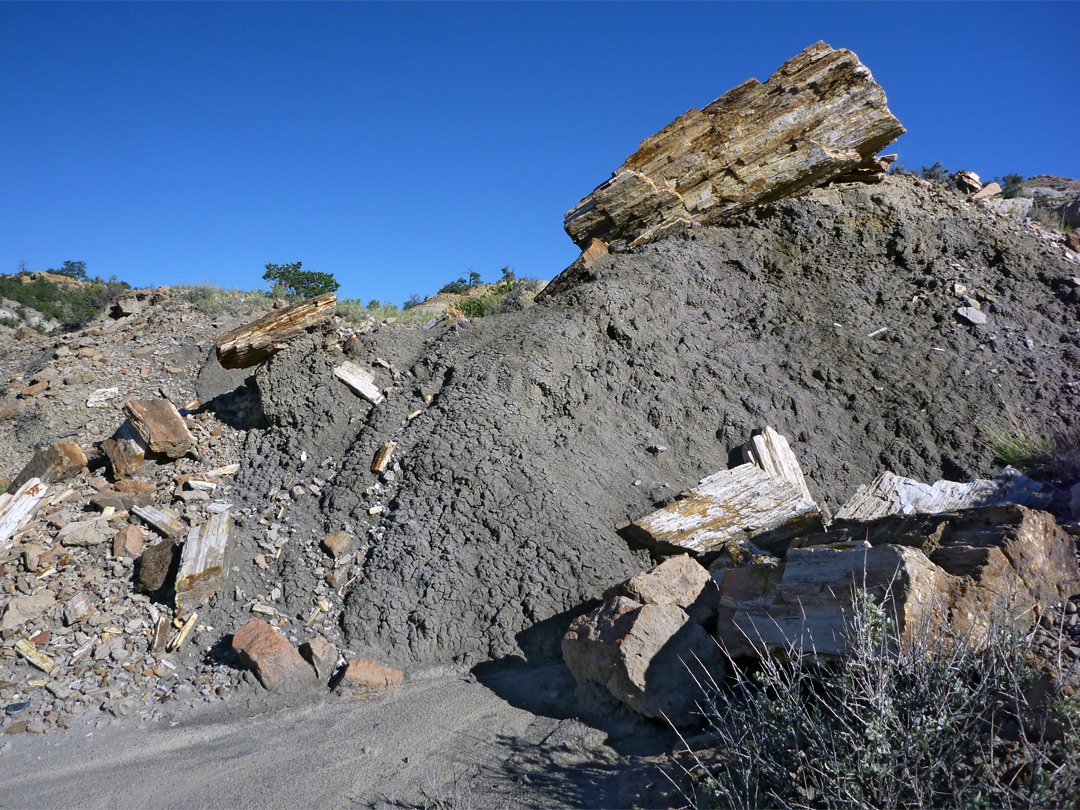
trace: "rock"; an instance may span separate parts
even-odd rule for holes
[[[133,506],[130,511],[146,522],[164,536],[170,538],[174,538],[183,534],[185,528],[178,515],[170,510],[159,508],[152,506]]]
[[[950,178],[956,186],[958,190],[965,194],[973,194],[978,192],[983,188],[978,175],[973,172],[962,170],[953,174]]]
[[[0,493],[0,550],[9,548],[13,542],[13,536],[25,522],[31,519],[49,492],[49,486],[35,478],[31,478],[16,490]]]
[[[587,246],[576,260],[559,274],[536,295],[535,300],[540,301],[546,298],[557,294],[564,290],[592,277],[592,269],[602,257],[609,255],[608,245],[600,239],[591,238]]]
[[[112,308],[110,314],[112,317],[117,319],[140,313],[147,307],[148,300],[145,296],[141,297],[137,295],[130,295],[119,298]]]
[[[844,625],[851,614],[853,586],[858,585],[885,602],[906,642],[935,631],[940,622],[948,622],[956,633],[977,640],[994,624],[1004,622],[1023,633],[1035,618],[1080,589],[1074,544],[1049,514],[1017,506],[989,506],[945,514],[904,516],[894,515],[865,523],[853,523],[799,540],[799,546],[790,549],[784,562],[774,567],[758,566],[727,570],[720,583],[718,636],[734,655],[753,655],[757,647],[776,653],[815,651],[817,655],[840,656],[848,651]]]
[[[688,551],[696,555],[712,556],[731,543],[750,542],[770,552],[782,553],[790,538],[801,532],[816,531],[821,525],[820,514],[816,504],[804,496],[795,485],[785,479],[771,476],[751,462],[728,470],[723,470],[701,481],[697,487],[682,495],[671,505],[632,522],[627,531],[630,535],[664,551]]]
[[[111,487],[107,487],[90,497],[89,503],[100,511],[110,507],[117,511],[130,511],[136,507],[148,507],[154,504],[153,496],[149,493],[127,493],[120,491],[118,486],[123,480]]]
[[[1076,252],[1080,252],[1080,232],[1074,231],[1070,231],[1065,234],[1065,244],[1068,249]]]
[[[836,527],[840,528],[847,521],[867,521],[893,514],[907,515],[952,512],[977,506],[1015,504],[1037,507],[1048,507],[1053,498],[1042,485],[1010,466],[991,479],[978,479],[967,484],[942,480],[930,485],[884,471],[871,484],[861,487],[837,512],[834,519]]]
[[[354,392],[374,405],[380,404],[385,398],[376,384],[374,374],[350,361],[345,361],[334,368],[334,375],[344,382]]]
[[[965,306],[957,309],[955,313],[960,320],[971,325],[981,325],[987,323],[987,318],[986,314],[975,308],[970,306]]]
[[[160,398],[148,400],[127,400],[124,405],[124,412],[151,451],[162,454],[174,459],[184,456],[194,444],[194,439],[185,422],[171,401]]]
[[[183,545],[181,561],[175,585],[177,610],[182,615],[187,615],[193,610],[207,603],[224,585],[227,569],[228,545],[232,529],[231,510],[225,510],[211,516],[206,522],[192,529]]]
[[[90,520],[86,520],[68,524],[59,532],[57,538],[62,545],[69,547],[83,547],[103,544],[110,540],[111,534],[107,519],[103,518],[95,518]]]
[[[328,535],[324,538],[322,545],[329,555],[335,560],[337,560],[347,555],[350,543],[350,534],[346,531],[342,530]]]
[[[110,387],[96,390],[89,396],[86,403],[88,407],[102,407],[106,405],[113,399],[119,396],[119,387]]]
[[[132,475],[144,464],[147,447],[146,442],[133,425],[129,419],[124,421],[111,438],[104,440],[101,446],[108,458],[115,477],[122,478]]]
[[[328,681],[335,674],[338,660],[338,650],[324,637],[319,635],[303,643],[300,648],[300,653],[304,659],[308,661],[314,669],[319,680]]]
[[[17,489],[31,478],[37,478],[48,484],[56,483],[67,479],[78,473],[87,463],[87,457],[76,442],[59,442],[37,450],[32,458],[22,469],[9,486],[12,490]]]
[[[0,420],[12,418],[18,416],[25,411],[28,406],[25,400],[17,399],[0,408]]]
[[[784,64],[764,85],[751,78],[701,110],[692,109],[647,140],[614,174],[566,215],[565,228],[575,243],[584,248],[594,237],[608,243],[613,251],[624,250],[696,221],[710,225],[765,200],[789,196],[825,183],[852,170],[906,131],[888,109],[884,93],[852,51],[834,50],[820,41]]]
[[[1002,193],[1002,187],[996,182],[992,182],[985,185],[979,190],[974,193],[970,198],[971,201],[976,201],[996,196]]]
[[[363,698],[372,698],[386,693],[395,691],[400,687],[403,677],[403,672],[367,659],[354,659],[349,662],[334,688],[335,694]]]
[[[80,592],[72,596],[65,605],[63,619],[65,625],[70,626],[82,621],[90,617],[92,610],[90,598],[86,592]]]
[[[666,717],[678,726],[692,722],[696,702],[702,695],[694,679],[721,678],[724,669],[723,655],[713,639],[680,608],[674,605],[644,605],[619,595],[589,613],[575,619],[562,641],[563,658],[578,682],[590,682],[602,686],[617,700],[646,717]]]
[[[871,184],[883,182],[889,171],[893,162],[898,158],[897,154],[879,156],[869,156],[851,170],[835,178],[830,182],[837,183],[857,183]]]
[[[1062,227],[1076,228],[1080,228],[1080,196],[1076,196],[1056,209],[1056,213],[1059,215]]]
[[[13,597],[9,599],[4,609],[2,620],[0,620],[0,632],[13,630],[17,629],[27,622],[37,618],[55,604],[56,600],[54,595],[49,591],[42,591],[37,594]]]
[[[138,568],[136,590],[141,593],[154,593],[160,590],[166,585],[170,571],[173,567],[175,543],[170,537],[148,546],[143,550]]]
[[[144,533],[140,528],[131,524],[126,524],[114,535],[112,551],[114,557],[123,558],[137,558],[142,554],[144,538]]]
[[[289,339],[330,319],[335,311],[337,299],[333,293],[326,293],[293,305],[278,309],[255,321],[232,331],[221,337],[216,343],[217,358],[224,369],[246,368],[258,364],[280,350]]]
[[[31,643],[25,639],[19,639],[14,646],[15,650],[19,657],[23,658],[34,667],[48,674],[56,667],[56,662],[48,655],[40,651]]]
[[[1025,217],[1029,214],[1033,204],[1033,200],[1029,198],[1017,197],[1011,199],[989,198],[979,199],[978,204],[987,210],[1000,214],[1018,217]]]
[[[605,592],[603,597],[608,600],[618,596],[626,597],[640,604],[674,605],[683,609],[698,623],[704,625],[714,619],[717,594],[709,572],[688,554],[682,554],[668,559],[648,571],[636,575]]]
[[[252,618],[233,636],[232,645],[244,666],[252,670],[263,686],[269,690],[281,690],[310,683],[315,680],[315,673],[286,638],[261,619]]]

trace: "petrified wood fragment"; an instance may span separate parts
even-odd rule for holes
[[[711,224],[760,203],[795,195],[851,171],[906,131],[888,109],[885,94],[854,53],[818,42],[784,64],[764,85],[752,78],[700,110],[691,109],[641,145],[611,177],[566,214],[565,230],[582,249],[595,237],[608,243],[612,250],[625,250],[695,222]]]
[[[226,369],[246,368],[258,364],[282,348],[288,339],[329,319],[335,312],[337,297],[332,293],[326,293],[285,308],[271,312],[254,322],[238,328],[221,337],[216,344],[216,351],[219,362]]]

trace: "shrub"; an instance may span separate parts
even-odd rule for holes
[[[464,294],[469,290],[470,286],[464,277],[460,277],[456,280],[446,284],[437,292],[440,294]]]
[[[402,311],[407,311],[424,303],[425,299],[422,295],[415,293],[410,296],[410,297],[402,306]]]
[[[931,167],[923,166],[921,170],[922,177],[928,181],[940,184],[947,184],[949,172],[938,160]]]
[[[82,261],[76,261],[66,260],[60,269],[54,269],[50,268],[47,272],[64,276],[77,280],[87,280],[86,263]]]
[[[780,807],[812,808],[1001,807],[1074,806],[1080,795],[1080,704],[1048,701],[1042,706],[1030,706],[1026,699],[1039,674],[1025,664],[1026,642],[1001,627],[978,639],[959,636],[944,626],[925,628],[905,644],[887,612],[866,592],[858,589],[847,631],[851,656],[829,667],[802,662],[793,644],[786,658],[765,658],[755,674],[732,662],[733,682],[728,688],[710,684],[703,710],[711,736],[710,747],[692,754],[691,775],[704,775],[705,794],[692,803],[727,808]],[[1033,730],[1056,725],[1060,733],[1052,739]]]
[[[331,274],[321,272],[301,270],[302,261],[283,265],[267,264],[263,279],[270,283],[272,291],[290,297],[308,298],[322,294],[335,292],[341,287]]]
[[[21,322],[17,317],[6,315],[0,317],[0,326],[11,328],[17,328]]]
[[[167,306],[175,302],[188,303],[197,310],[210,317],[216,317],[223,314],[242,316],[261,314],[270,310],[272,305],[272,298],[263,290],[244,291],[236,289],[226,289],[207,284],[198,285],[183,285],[172,288]]]
[[[1023,177],[1018,174],[1009,174],[1004,176],[1002,183],[1002,197],[1007,199],[1019,196],[1022,190],[1022,185]]]

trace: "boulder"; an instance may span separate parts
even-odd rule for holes
[[[356,659],[349,662],[334,688],[335,693],[340,695],[364,698],[372,698],[386,693],[395,691],[400,687],[404,674],[399,670],[388,667],[367,659]]]
[[[698,683],[704,679],[721,677],[724,670],[723,654],[713,638],[681,608],[675,605],[641,604],[623,596],[616,596],[589,613],[575,619],[562,641],[563,657],[576,680],[601,685],[617,700],[645,717],[666,718],[677,725],[693,723],[696,703],[702,696]]]
[[[39,449],[9,485],[12,492],[34,477],[47,484],[57,483],[72,477],[87,465],[87,457],[76,442],[59,442]]]
[[[303,643],[300,648],[301,656],[310,663],[319,679],[325,682],[332,677],[337,667],[338,657],[338,650],[324,637],[319,635]]]
[[[705,625],[715,617],[716,592],[709,572],[688,554],[683,554],[668,559],[651,569],[634,576],[604,593],[604,599],[610,599],[622,596],[644,605],[673,605],[681,608],[700,624]]]
[[[848,651],[845,624],[851,614],[853,588],[863,588],[885,602],[905,642],[924,635],[947,621],[955,632],[977,639],[995,623],[1006,623],[1024,632],[1035,618],[1080,590],[1074,543],[1049,514],[1015,505],[980,507],[947,514],[893,515],[867,522],[842,522],[827,533],[801,538],[789,550],[783,563],[775,566],[752,566],[726,571],[720,582],[718,636],[733,654],[759,655],[761,651],[840,656]]]
[[[978,204],[987,210],[999,214],[1020,217],[1027,217],[1033,205],[1033,200],[1029,198],[1017,197],[1006,199],[996,198],[979,199]]]
[[[973,194],[981,190],[982,186],[979,176],[973,172],[962,170],[953,174],[950,178],[956,186],[958,190],[965,194]]]
[[[970,200],[975,201],[992,197],[1001,194],[1003,190],[1001,186],[996,182],[992,182],[987,184],[973,194],[970,198]]]
[[[265,688],[269,690],[281,690],[310,683],[316,679],[316,673],[286,638],[263,620],[253,618],[234,634],[232,645],[243,665],[252,670]]]
[[[24,596],[18,596],[10,598],[4,608],[3,616],[0,620],[0,631],[8,632],[17,629],[27,622],[37,618],[56,603],[55,595],[48,591],[42,591],[36,594]]]
[[[695,222],[711,224],[761,203],[806,191],[851,171],[904,133],[904,128],[887,108],[885,94],[854,53],[818,42],[784,64],[764,85],[752,78],[700,110],[694,108],[642,143],[635,154],[565,216],[565,229],[576,244],[585,249],[594,237],[608,243],[613,251],[628,249]]]
[[[1062,226],[1072,228],[1080,228],[1080,196],[1076,196],[1055,209],[1060,217]]]

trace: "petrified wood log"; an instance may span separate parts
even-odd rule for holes
[[[884,92],[854,53],[818,42],[784,64],[764,85],[753,78],[701,109],[691,109],[641,145],[611,177],[566,214],[565,229],[575,243],[584,248],[593,237],[607,242],[613,250],[625,250],[696,221],[707,225],[740,212],[756,204],[789,196],[825,183],[852,170],[906,131],[888,109]]]
[[[221,337],[216,344],[217,358],[224,369],[246,368],[261,362],[284,347],[284,341],[309,328],[328,320],[334,313],[337,299],[333,293],[327,293],[270,313],[254,322],[238,328]]]

